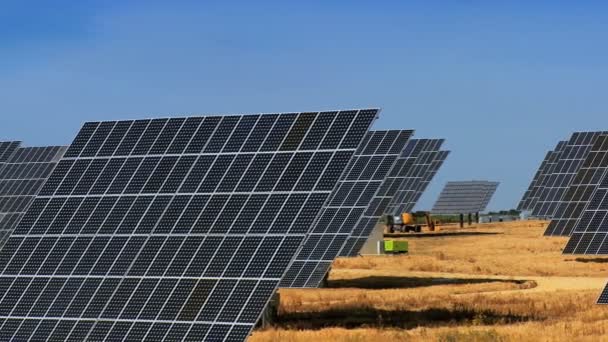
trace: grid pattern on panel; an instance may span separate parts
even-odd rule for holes
[[[378,113],[378,109],[333,112],[219,116],[85,123],[0,253],[0,294],[0,336],[21,340],[160,341],[198,340],[241,341],[246,339],[321,209]]]
[[[563,197],[545,233],[546,236],[570,236],[577,221],[581,216],[593,194],[594,190],[598,187],[608,170],[608,135],[600,135],[595,139],[594,144]]]
[[[394,195],[389,205],[386,210],[386,213],[392,215],[400,215],[405,212],[410,212],[416,204],[417,197],[426,187],[430,181],[428,177],[435,174],[429,174],[434,162],[442,155],[439,150],[445,140],[441,139],[432,139],[426,141],[424,148],[415,160],[411,168],[408,172],[398,191]]]
[[[67,147],[55,146],[48,147],[23,147],[15,149],[12,155],[6,159],[0,168],[0,249],[3,246],[15,227],[27,210],[44,183],[65,151]]]
[[[432,211],[433,214],[461,214],[481,212],[485,210],[496,190],[499,184],[497,182],[481,181],[456,181],[447,183],[441,192],[438,199],[434,205]]]
[[[399,156],[403,151],[409,139],[413,132],[409,130],[391,130],[387,131],[373,131],[368,134],[352,160],[343,176],[333,192],[328,202],[323,208],[316,222],[299,251],[293,263],[286,273],[280,285],[281,287],[302,288],[315,288],[320,286],[332,263],[339,253],[354,227],[369,221],[379,203],[372,201]]]
[[[530,184],[519,203],[518,202],[517,210],[522,211],[529,210],[533,207],[536,202],[533,196],[535,190],[539,185],[543,176],[543,175],[546,170],[547,164],[553,151],[549,151],[541,163]]]
[[[602,132],[575,132],[560,153],[556,164],[547,180],[536,205],[532,212],[532,216],[544,218],[552,218],[564,195],[586,157],[590,151],[594,141]]]
[[[393,199],[398,190],[403,188],[405,184],[417,184],[413,181],[412,172],[416,167],[416,163],[420,163],[421,156],[428,151],[432,150],[439,142],[439,140],[420,139],[414,139],[409,142],[397,161],[372,202],[375,206],[373,214],[367,215],[365,220],[353,228],[339,255],[342,256],[356,256],[374,228],[382,214],[387,213],[387,208]]]

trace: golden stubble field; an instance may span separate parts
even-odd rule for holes
[[[547,223],[538,221],[484,224],[465,229],[443,228],[440,236],[409,237],[410,256],[392,256],[345,258],[336,260],[329,278],[328,289],[280,290],[279,318],[272,326],[256,331],[249,340],[253,342],[280,341],[307,342],[316,341],[608,341],[608,307],[595,305],[597,297],[608,279],[608,258],[565,256],[560,253],[568,238],[549,238],[541,236]]]

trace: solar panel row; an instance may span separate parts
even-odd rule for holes
[[[428,152],[436,152],[435,149],[439,147],[442,141],[429,139],[416,139],[410,141],[402,153],[372,202],[375,203],[373,211],[369,210],[365,215],[364,219],[355,226],[341,252],[339,256],[357,256],[378,222],[382,214],[389,213],[389,207],[398,195],[411,187],[415,188],[419,187],[420,178],[416,178],[420,172],[429,168],[428,160],[435,155]]]
[[[423,139],[419,141],[422,145],[422,149],[415,159],[411,167],[403,180],[399,189],[393,197],[386,210],[386,212],[392,215],[399,215],[402,213],[411,211],[416,202],[416,194],[423,189],[426,185],[424,181],[428,176],[428,172],[431,168],[434,162],[440,157],[439,150],[444,142],[444,139]]]
[[[78,134],[0,253],[0,335],[15,340],[87,340],[104,341],[215,340],[242,341],[247,337],[319,213],[377,114],[377,110],[335,112],[222,116],[86,123]]]
[[[539,202],[544,201],[544,197],[548,193],[544,190],[550,186],[551,177],[554,171],[564,149],[568,142],[569,141],[560,141],[552,152],[547,162],[546,169],[543,175],[539,181],[539,185],[536,189],[536,192],[531,195],[535,204],[530,209],[532,215],[534,215],[536,210],[537,215],[541,206]],[[544,217],[537,216],[536,217],[542,218]]]
[[[332,263],[337,256],[353,229],[367,223],[375,218],[376,212],[382,205],[377,193],[399,156],[403,151],[413,131],[373,131],[368,134],[351,161],[347,169],[327,203],[323,208],[315,224],[282,281],[281,287],[301,288],[305,287],[314,288],[320,286]]]
[[[531,182],[529,186],[522,197],[517,207],[517,210],[522,211],[528,211],[532,209],[535,205],[538,198],[538,189],[540,189],[542,180],[546,171],[548,162],[552,155],[552,151],[549,151],[541,163]]]
[[[436,158],[431,164],[429,169],[423,178],[420,186],[413,197],[408,203],[406,207],[406,211],[412,211],[420,198],[426,189],[441,167],[449,155],[451,151],[439,151]]]
[[[563,197],[545,233],[548,236],[570,236],[578,219],[579,219],[596,189],[605,175],[608,168],[608,135],[600,135],[594,140],[594,144]]]
[[[549,218],[553,218],[558,207],[561,202],[564,195],[582,164],[590,151],[594,141],[601,132],[575,132],[560,152],[559,157],[550,175],[547,179],[538,201],[531,216]]]

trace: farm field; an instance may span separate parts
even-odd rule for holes
[[[421,237],[406,237],[410,245],[410,256],[371,256],[337,259],[328,280],[328,287],[323,289],[281,290],[278,319],[271,326],[257,330],[249,340],[253,342],[280,341],[547,341],[608,341],[608,307],[595,305],[595,301],[608,279],[608,258],[565,256],[560,253],[568,238],[550,238],[542,236],[547,221],[526,221],[502,223],[482,224],[463,229],[445,227],[434,235],[426,234]]]

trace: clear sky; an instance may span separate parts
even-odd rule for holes
[[[608,130],[608,43],[608,7],[600,2],[514,1],[499,3],[495,1],[318,1],[274,2],[252,1],[190,2],[168,1],[3,1],[0,6],[0,139],[24,140],[27,145],[69,144],[84,121],[192,114],[303,111],[380,106],[383,110],[375,128],[412,128],[420,138],[444,137],[452,154],[419,204],[419,209],[429,209],[446,180],[488,179],[502,182],[490,209],[514,208],[547,150],[576,130]]]

